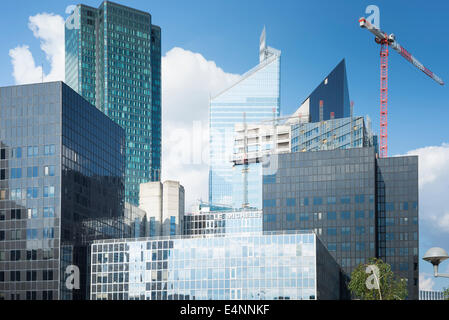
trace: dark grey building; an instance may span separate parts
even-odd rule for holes
[[[309,121],[313,123],[332,119],[347,118],[352,116],[349,93],[345,60],[344,58],[309,96],[305,100],[301,106],[301,110],[309,114]]]
[[[21,300],[86,299],[89,293],[89,243],[93,240],[122,236],[124,207],[125,131],[62,82],[53,82],[0,88],[0,299]],[[80,273],[80,289],[70,290],[66,287],[67,266],[78,266]]]
[[[340,265],[347,277],[358,264],[365,263],[370,257],[378,257],[391,264],[392,268],[399,276],[408,280],[409,299],[418,299],[418,158],[414,156],[377,159],[374,147],[353,149],[282,154],[277,156],[277,169],[273,174],[273,161],[268,161],[271,163],[270,174],[264,175],[263,196],[264,231],[295,230],[314,230]]]

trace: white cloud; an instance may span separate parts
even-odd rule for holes
[[[186,209],[190,210],[190,205],[200,198],[207,201],[208,193],[208,173],[209,115],[209,97],[225,89],[239,79],[239,75],[226,73],[212,61],[208,61],[200,54],[176,47],[168,51],[162,60],[162,84],[163,136],[162,176],[163,180],[178,180],[184,185],[186,194]]]
[[[447,202],[447,197],[449,193],[449,144],[444,143],[440,146],[431,146],[409,151],[408,155],[419,155],[419,185],[420,209],[419,216],[424,222],[434,226],[436,230],[443,232],[449,232],[449,202]]]
[[[426,273],[420,273],[419,276],[419,289],[428,291],[427,290],[431,291],[435,285],[435,282],[433,276]]]
[[[16,84],[25,84],[41,82],[43,77],[44,82],[51,81],[64,81],[65,77],[65,63],[64,40],[64,19],[58,15],[46,13],[42,13],[30,17],[28,25],[29,28],[37,39],[40,39],[40,47],[46,55],[46,58],[50,65],[50,72],[43,75],[43,71],[41,66],[37,66],[28,45],[20,45],[15,48],[10,50],[9,53],[13,67],[13,76]]]

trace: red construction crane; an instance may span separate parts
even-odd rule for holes
[[[395,40],[395,35],[391,34],[389,35],[378,28],[362,17],[359,19],[360,27],[365,28],[373,34],[374,34],[376,43],[381,44],[380,59],[380,157],[385,158],[388,154],[388,146],[387,142],[388,134],[388,123],[387,119],[388,113],[388,65],[389,47],[391,47],[407,60],[434,80],[441,85],[444,85],[443,80],[424,66]]]

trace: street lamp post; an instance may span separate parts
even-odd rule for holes
[[[434,276],[437,277],[444,277],[449,278],[449,274],[442,274],[438,273],[438,268],[440,263],[448,259],[449,259],[449,255],[448,254],[444,249],[437,247],[433,247],[428,250],[425,254],[423,258],[423,260],[424,260],[431,263],[434,267]]]

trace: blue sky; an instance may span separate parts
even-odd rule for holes
[[[318,1],[204,0],[174,1],[122,0],[117,2],[150,12],[153,17],[153,23],[163,27],[163,55],[175,46],[199,53],[228,73],[242,74],[258,63],[259,34],[266,25],[268,45],[282,51],[281,88],[281,110],[284,115],[292,113],[307,96],[342,58],[346,59],[351,100],[355,102],[355,113],[359,115],[369,115],[373,121],[373,128],[378,132],[379,120],[379,46],[375,43],[372,35],[358,26],[358,18],[365,15],[366,5],[373,4],[379,6],[381,13],[381,27],[385,32],[394,33],[399,43],[415,56],[427,67],[448,83],[443,88],[414,67],[395,52],[391,52],[389,74],[389,155],[402,154],[415,149],[449,143],[449,130],[447,125],[449,117],[449,63],[449,30],[447,26],[449,15],[449,2],[443,0],[437,1],[400,1],[322,0]],[[0,86],[14,84],[9,50],[23,44],[29,45],[37,64],[44,63],[44,68],[47,73],[50,67],[39,47],[39,40],[34,37],[27,24],[29,16],[44,12],[59,14],[66,18],[65,7],[79,2],[63,0],[45,0],[35,1],[15,0],[2,3],[0,26],[2,33],[0,48]],[[428,246],[437,245],[449,248],[449,235],[440,232],[433,235],[431,225],[422,223],[420,256]],[[101,1],[83,0],[84,4],[98,7]],[[449,286],[449,282],[439,279],[434,287]],[[421,271],[431,273],[431,268],[421,263]]]
[[[176,46],[202,54],[206,59],[214,61],[227,72],[242,74],[257,63],[258,42],[261,29],[266,25],[269,46],[282,50],[282,78],[281,107],[284,114],[291,113],[322,79],[342,58],[346,58],[351,99],[355,102],[355,112],[360,115],[370,115],[376,127],[378,123],[379,77],[379,48],[370,33],[358,27],[358,18],[363,15],[367,4],[377,4],[381,11],[381,26],[384,31],[396,34],[399,43],[418,58],[424,65],[449,82],[449,64],[446,60],[449,52],[449,30],[444,23],[449,17],[449,3],[445,1],[428,1],[424,7],[421,1],[321,1],[265,1],[261,0],[229,1],[192,0],[186,1],[166,0],[162,1],[129,0],[120,2],[150,12],[154,22],[163,28],[163,53]],[[448,137],[446,122],[449,117],[449,89],[436,84],[393,51],[390,56],[389,101],[389,140],[390,154],[401,154],[414,148],[440,144]],[[29,44],[37,64],[44,63],[44,69],[48,68],[44,54],[38,50],[40,44],[27,27],[27,18],[39,12],[52,12],[65,16],[65,7],[78,2],[62,0],[49,0],[33,1],[17,0],[4,3],[0,28],[7,31],[2,33],[0,48],[0,85],[13,84],[12,68],[8,54],[9,49],[23,43]],[[84,0],[83,3],[97,7],[101,1]]]

